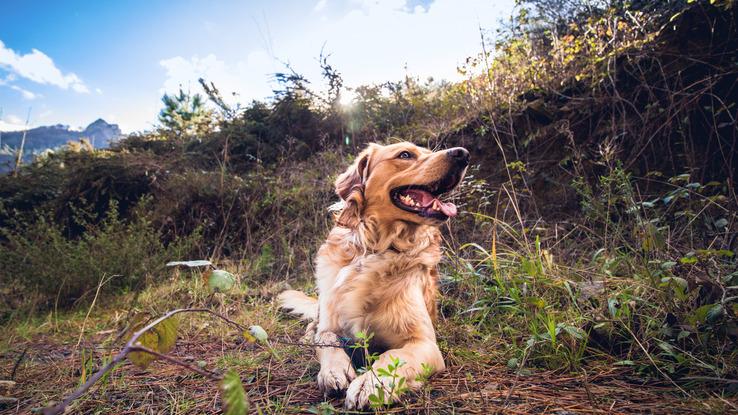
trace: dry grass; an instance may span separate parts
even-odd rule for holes
[[[595,362],[576,372],[528,371],[518,375],[506,368],[501,340],[482,340],[463,335],[464,329],[459,321],[449,318],[439,323],[438,332],[449,367],[446,372],[435,377],[426,388],[385,411],[391,413],[553,413],[557,414],[642,413],[684,414],[705,413],[725,413],[738,408],[738,397],[722,398],[706,388],[688,397],[672,387],[654,383],[645,384],[626,369]],[[280,315],[270,299],[279,286],[239,291],[226,297],[203,294],[198,279],[178,278],[148,290],[135,300],[139,309],[156,310],[176,298],[208,306],[244,324],[260,324],[269,332],[274,346],[274,353],[260,346],[246,342],[230,328],[205,316],[188,315],[180,320],[181,336],[172,355],[190,363],[203,361],[207,368],[217,370],[236,369],[240,375],[255,411],[259,407],[263,413],[303,413],[319,407],[342,409],[342,398],[324,399],[314,381],[318,366],[311,348],[275,342],[296,342],[302,334],[302,324]],[[9,395],[18,401],[0,408],[2,414],[28,413],[59,399],[78,385],[84,365],[82,357],[92,354],[94,363],[87,366],[87,376],[117,349],[115,338],[127,315],[125,309],[134,299],[123,297],[95,311],[87,322],[82,345],[75,347],[86,311],[16,324],[3,329],[9,335],[0,344],[0,374],[8,377],[21,353],[27,350],[15,374],[16,387]],[[84,414],[114,413],[119,414],[202,414],[221,413],[221,399],[218,387],[209,380],[168,363],[156,362],[144,372],[127,362],[72,406],[72,412]]]

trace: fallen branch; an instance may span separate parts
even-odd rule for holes
[[[242,333],[248,331],[249,328],[225,316],[206,308],[185,308],[170,311],[135,332],[118,354],[99,370],[88,378],[86,382],[62,400],[59,404],[43,409],[43,415],[53,415],[62,414],[70,404],[88,391],[97,381],[114,368],[133,352],[141,352],[149,354],[192,371],[215,381],[222,381],[223,375],[194,366],[168,355],[144,346],[139,343],[139,339],[143,334],[152,329],[158,324],[179,313],[206,313],[218,318],[239,329]],[[276,340],[271,341],[282,344],[315,347],[332,347],[343,348],[343,345],[311,343],[300,343]]]
[[[51,415],[62,414],[71,403],[88,391],[90,387],[127,357],[129,353],[139,351],[151,353],[151,350],[137,344],[140,337],[146,332],[163,321],[177,314],[185,312],[211,312],[207,309],[177,309],[171,311],[156,319],[141,329],[135,332],[120,352],[115,356],[104,366],[90,377],[86,382],[65,398],[57,405],[44,408],[43,415]],[[167,361],[176,361],[181,366],[193,369],[191,366],[167,355]],[[166,356],[156,352],[157,357]]]
[[[28,347],[26,347],[19,356],[16,361],[12,369],[9,380],[15,380],[15,377],[17,370],[22,362],[27,353],[28,349]]]

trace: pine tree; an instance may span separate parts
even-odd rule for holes
[[[203,98],[200,94],[194,94],[186,93],[180,88],[179,93],[175,95],[164,94],[162,101],[165,107],[160,111],[159,120],[163,126],[183,138],[194,136],[201,136],[211,130],[212,112],[206,108]]]

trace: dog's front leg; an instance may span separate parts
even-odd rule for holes
[[[318,374],[317,380],[319,388],[324,394],[329,394],[346,390],[349,384],[356,376],[356,374],[348,354],[344,351],[339,336],[335,333],[339,330],[331,323],[335,321],[330,313],[330,307],[320,307],[319,320],[316,336],[314,341],[322,346],[316,346],[316,351],[318,359],[320,363],[320,370]]]
[[[445,365],[439,349],[434,339],[424,339],[410,342],[399,348],[385,351],[372,366],[372,370],[365,373],[353,380],[349,386],[346,395],[345,406],[349,409],[360,409],[369,406],[369,396],[374,395],[378,396],[377,391],[380,387],[384,389],[384,397],[386,404],[396,400],[402,391],[398,390],[400,379],[404,378],[404,385],[410,390],[416,390],[420,388],[424,380],[422,375],[430,375],[445,369]],[[380,369],[387,370],[393,358],[400,360],[401,365],[394,371],[395,377],[380,375]],[[424,369],[424,365],[429,368],[429,372]]]

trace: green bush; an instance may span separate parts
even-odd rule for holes
[[[4,240],[0,245],[0,282],[3,301],[0,307],[0,321],[12,317],[13,311],[28,308],[40,310],[58,306],[63,307],[92,300],[99,284],[105,282],[100,293],[110,293],[139,288],[169,260],[186,258],[199,241],[199,232],[164,245],[159,231],[153,227],[143,214],[135,215],[129,223],[120,219],[117,210],[117,204],[113,203],[104,220],[94,225],[89,211],[76,211],[76,220],[87,228],[83,235],[77,238],[68,238],[63,227],[54,221],[50,213],[38,212],[33,222],[15,223],[12,227],[0,229],[0,234]]]

